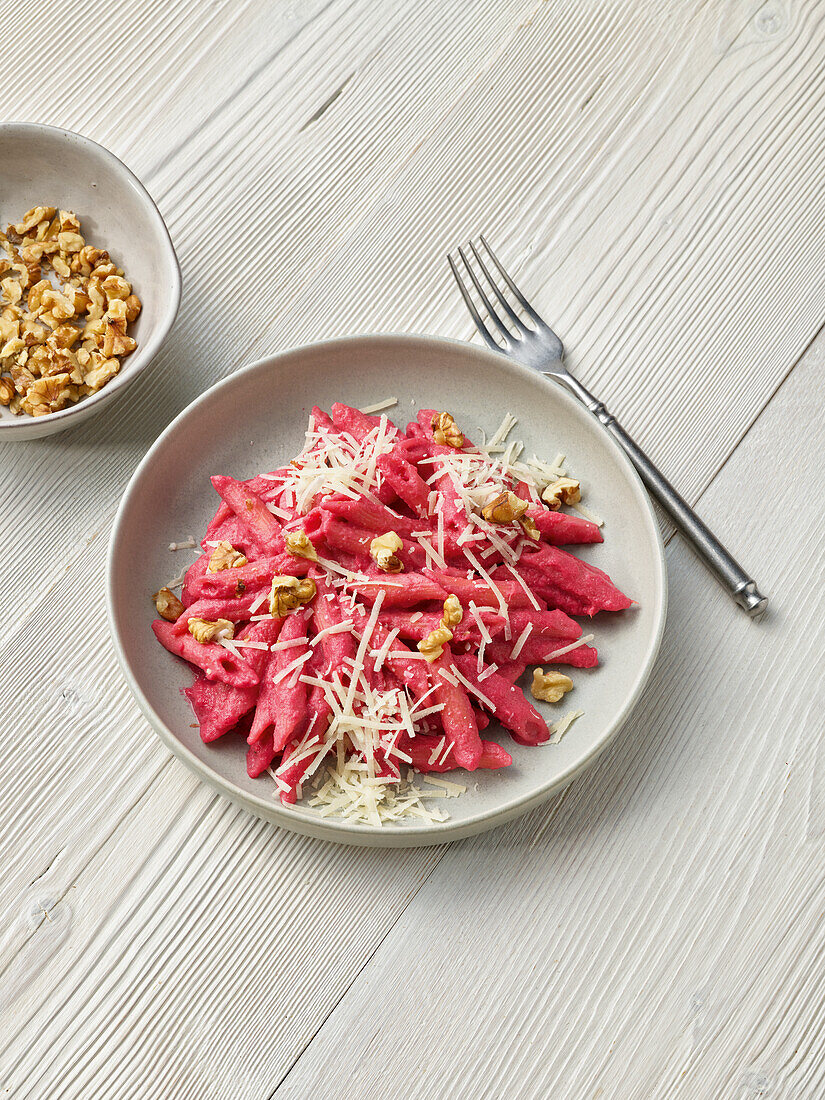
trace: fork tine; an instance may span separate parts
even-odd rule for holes
[[[502,349],[489,332],[472,298],[469,293],[452,257],[449,253],[447,257],[453,275],[467,307],[479,333],[491,349],[500,352]]]
[[[507,345],[517,339],[508,329],[494,308],[474,270],[470,264],[463,249],[459,246],[458,251],[469,276],[484,305],[490,319],[498,328]]]
[[[502,265],[483,235],[480,235],[480,240],[505,282],[524,310],[531,319],[536,323],[540,325],[545,324],[519,289],[506,270]]]
[[[496,296],[501,306],[507,314],[513,324],[519,332],[526,327],[520,317],[515,312],[497,284],[491,275],[487,267],[473,241],[471,240],[469,245],[478,264],[486,279]],[[479,238],[483,241],[483,237]]]

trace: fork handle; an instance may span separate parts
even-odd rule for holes
[[[617,441],[632,461],[645,485],[693,547],[697,554],[736,602],[753,618],[761,617],[768,603],[767,597],[761,595],[752,579],[713,534],[680,494],[602,403],[571,375],[568,387],[589,409]]]

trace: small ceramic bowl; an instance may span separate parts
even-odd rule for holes
[[[666,577],[662,541],[650,501],[628,458],[592,415],[556,383],[483,348],[430,337],[399,335],[349,338],[284,352],[239,370],[203,394],[174,420],[144,457],[123,496],[111,538],[108,567],[108,609],[116,652],[138,703],[167,746],[199,776],[236,803],[269,820],[318,838],[374,846],[405,846],[450,841],[499,824],[529,809],[565,785],[598,756],[627,718],[652,669],[666,615]],[[399,402],[387,415],[402,427],[423,407],[450,409],[473,436],[483,427],[489,439],[508,410],[519,419],[512,436],[525,442],[528,454],[554,455],[561,450],[586,487],[587,504],[606,520],[604,544],[572,547],[578,555],[606,570],[639,605],[619,615],[600,614],[591,623],[602,660],[598,670],[576,670],[573,706],[585,712],[559,744],[523,748],[492,723],[488,735],[513,754],[513,766],[497,771],[457,772],[449,777],[468,786],[464,794],[443,804],[450,820],[432,825],[407,821],[378,828],[322,816],[305,802],[282,807],[271,777],[248,778],[244,739],[231,736],[204,745],[182,690],[193,682],[190,669],[158,644],[149,624],[156,615],[150,595],[193,560],[191,551],[169,553],[169,543],[201,535],[218,502],[209,476],[218,472],[244,479],[288,462],[302,447],[309,411],[314,402],[327,409],[336,400],[362,407],[391,396]],[[551,722],[568,710],[537,702]]]
[[[122,361],[120,373],[97,392],[64,409],[41,417],[16,416],[0,405],[0,440],[23,440],[45,436],[85,421],[117,397],[151,361],[173,324],[180,303],[181,277],[176,254],[165,224],[153,200],[138,179],[117,157],[87,137],[59,128],[23,123],[0,124],[0,172],[3,178],[0,199],[0,226],[19,221],[32,206],[43,204],[73,211],[80,219],[82,235],[95,246],[107,250],[133,286],[144,307],[128,333],[137,340],[137,349]]]

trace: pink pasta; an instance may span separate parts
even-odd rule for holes
[[[303,451],[288,465],[245,481],[221,474],[211,479],[220,500],[201,544],[203,553],[187,571],[178,606],[152,625],[159,642],[193,668],[196,679],[186,691],[205,743],[228,736],[246,744],[249,776],[272,775],[282,802],[320,801],[332,783],[369,809],[410,774],[516,766],[506,748],[480,734],[493,722],[519,746],[538,746],[550,740],[545,708],[535,705],[519,681],[530,664],[593,668],[599,655],[575,617],[620,612],[632,604],[603,571],[571,553],[569,546],[603,541],[597,524],[542,500],[543,478],[492,443],[489,450],[473,444],[456,422],[435,410],[423,410],[403,432],[388,419],[338,403],[328,413],[313,408]],[[490,509],[502,495],[511,503],[512,518]]]

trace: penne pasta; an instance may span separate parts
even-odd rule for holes
[[[249,776],[269,774],[283,803],[295,803],[311,784],[310,806],[376,825],[408,816],[434,819],[410,784],[410,768],[425,774],[512,766],[511,754],[479,733],[496,721],[520,747],[552,743],[548,722],[518,683],[527,666],[545,663],[585,668],[598,665],[598,653],[574,616],[620,611],[632,604],[603,571],[560,547],[604,541],[600,528],[585,516],[561,510],[558,481],[543,505],[542,492],[564,473],[560,465],[521,458],[522,444],[508,438],[516,421],[509,413],[487,448],[474,445],[451,414],[426,408],[401,432],[377,404],[373,414],[336,402],[329,413],[313,406],[301,452],[290,464],[242,482],[224,474],[211,479],[220,501],[201,543],[203,552],[184,574],[180,603],[166,593],[158,611],[169,616],[152,624],[159,642],[194,669],[194,681],[186,691],[205,743],[225,737],[245,740]],[[533,690],[545,699],[559,677],[536,675]],[[462,787],[437,779],[443,797],[459,794]]]

